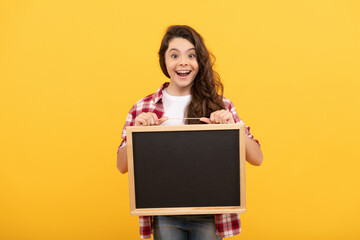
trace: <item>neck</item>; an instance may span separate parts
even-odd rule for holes
[[[175,86],[170,82],[170,83],[166,89],[166,91],[169,95],[174,96],[184,96],[191,95],[191,86],[183,88],[179,88]]]

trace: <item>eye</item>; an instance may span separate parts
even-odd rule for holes
[[[172,53],[171,58],[177,58],[179,56],[177,54],[173,54]]]
[[[189,57],[191,58],[195,58],[196,57],[195,54],[190,54]]]

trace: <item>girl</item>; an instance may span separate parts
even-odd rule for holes
[[[130,126],[174,125],[187,124],[198,124],[202,123],[213,124],[227,124],[243,122],[239,118],[231,101],[223,96],[223,86],[218,75],[213,69],[214,57],[208,51],[200,34],[190,27],[183,25],[175,25],[168,28],[162,40],[159,52],[159,59],[162,72],[171,80],[162,85],[156,92],[138,101],[130,110],[122,133],[123,140],[118,148],[117,167],[121,173],[127,173],[126,136],[125,127]],[[235,235],[241,231],[239,214],[217,214],[215,215],[195,215],[140,217],[140,238],[150,238],[153,232],[155,239],[183,239],[216,240]],[[249,131],[249,127],[246,127],[246,160],[251,164],[259,166],[262,162],[262,153],[258,143]]]

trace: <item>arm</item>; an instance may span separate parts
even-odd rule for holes
[[[245,137],[246,158],[246,160],[251,164],[256,166],[260,166],[261,165],[263,161],[263,157],[262,152],[258,143],[252,139],[248,137]]]
[[[117,167],[120,172],[121,173],[123,174],[128,172],[127,155],[127,146],[125,145],[118,150],[117,155]]]

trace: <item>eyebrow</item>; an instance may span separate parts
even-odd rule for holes
[[[178,51],[180,51],[176,48],[171,48],[169,51],[169,52],[173,50]],[[195,50],[195,48],[191,48],[186,51],[187,52],[193,50]]]

